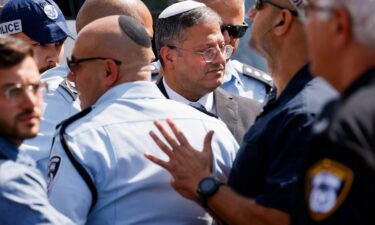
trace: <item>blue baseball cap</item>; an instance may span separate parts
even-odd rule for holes
[[[67,24],[63,14],[55,2],[51,0],[9,0],[4,6],[0,14],[0,34],[8,35],[22,32],[24,33],[33,40],[38,42],[41,44],[46,44],[55,43],[64,40],[68,37],[74,39],[67,26]]]

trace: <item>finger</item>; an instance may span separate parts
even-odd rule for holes
[[[154,121],[154,123],[155,125],[164,137],[171,146],[174,149],[178,148],[179,145],[168,131],[166,131],[164,127],[160,122],[161,121]]]
[[[180,144],[186,146],[190,146],[190,144],[187,139],[183,133],[171,119],[167,119],[167,122]]]
[[[213,136],[214,134],[214,130],[213,132],[212,130],[208,132],[205,137],[204,141],[203,152],[207,153],[211,153],[209,154],[212,155],[212,149],[211,145]]]
[[[169,168],[169,163],[154,156],[150,153],[149,152],[145,152],[144,155],[145,157],[154,163],[160,166],[169,171],[170,171]]]
[[[172,150],[160,139],[159,138],[153,131],[150,131],[149,134],[152,138],[154,141],[165,154],[170,158],[172,157]]]

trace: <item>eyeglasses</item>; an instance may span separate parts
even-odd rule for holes
[[[219,46],[219,51],[215,48],[211,47],[204,50],[198,51],[194,51],[186,49],[181,48],[176,46],[170,45],[168,45],[169,48],[174,49],[188,51],[202,56],[206,63],[210,63],[214,61],[216,57],[218,52],[220,51],[220,52],[226,60],[230,58],[233,52],[233,46],[229,45],[225,45]]]
[[[269,0],[256,0],[255,3],[255,9],[260,11],[263,6],[263,4],[267,3],[277,8],[282,10],[286,9],[286,10],[290,11],[290,12],[292,15],[297,17],[298,15],[297,11],[289,9],[289,8],[283,6],[273,2]]]
[[[224,31],[228,31],[228,34],[233,38],[239,38],[243,37],[246,32],[247,28],[248,30],[248,24],[246,22],[242,22],[244,23],[240,25],[223,25],[221,28],[221,32],[224,33]]]
[[[117,66],[121,65],[123,63],[120,61],[115,59],[103,57],[94,57],[86,58],[76,59],[76,58],[72,56],[71,59],[67,58],[66,59],[68,67],[70,70],[70,71],[74,72],[76,67],[81,63],[83,62],[97,60],[105,60],[109,59],[114,61]]]
[[[48,84],[44,82],[40,82],[38,83],[29,84],[25,85],[20,83],[10,84],[12,85],[7,85],[7,87],[3,93],[7,100],[16,101],[20,99],[24,96],[25,92],[30,93],[36,96],[47,93],[48,91]]]
[[[303,5],[302,3],[301,9],[299,12],[299,17],[301,21],[305,23],[310,16],[313,11],[328,12],[330,12],[334,10],[334,8],[326,6],[327,7],[319,6],[321,5],[314,4],[310,1],[305,1]]]

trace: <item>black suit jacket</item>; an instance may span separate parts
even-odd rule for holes
[[[217,88],[214,92],[214,98],[217,115],[227,126],[239,144],[241,143],[244,135],[249,128],[254,122],[259,111],[260,105],[257,101],[229,93],[221,88]],[[169,97],[161,80],[157,85],[166,98],[170,98]]]

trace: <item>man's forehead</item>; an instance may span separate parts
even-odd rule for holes
[[[40,80],[40,76],[37,67],[33,64],[29,64],[33,62],[28,62],[28,64],[21,64],[21,63],[9,68],[4,69],[0,69],[0,85],[3,86],[7,84],[18,83],[34,83],[39,81]]]

